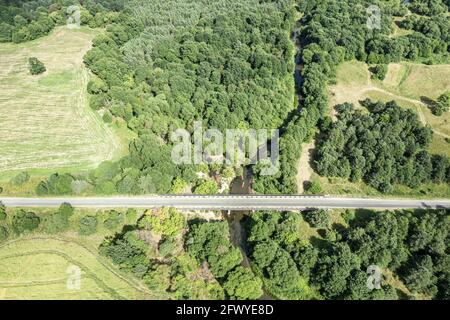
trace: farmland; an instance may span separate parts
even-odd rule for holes
[[[96,252],[90,250],[85,246],[75,241],[59,238],[33,236],[11,241],[0,246],[0,295],[0,299],[141,299],[148,298],[148,294],[136,288],[134,284],[119,274],[110,266],[99,258]],[[80,289],[68,287],[68,271],[73,265],[81,269],[81,276]]]
[[[77,171],[94,168],[101,162],[108,159],[116,158],[125,152],[125,148],[118,137],[113,133],[114,129],[105,125],[99,115],[88,108],[86,87],[89,77],[89,73],[82,63],[83,56],[91,46],[91,41],[98,32],[87,28],[76,30],[70,30],[64,27],[58,27],[49,36],[21,44],[1,44],[0,49],[0,136],[0,173],[5,177],[14,172],[26,170],[32,173],[46,174],[55,170]],[[47,71],[41,75],[33,76],[29,74],[27,62],[29,57],[36,57],[45,64]]]

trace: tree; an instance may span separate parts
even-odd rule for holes
[[[79,229],[78,231],[80,235],[82,235],[86,236],[91,235],[95,233],[97,229],[97,218],[93,216],[85,216],[79,220]]]
[[[30,232],[38,228],[38,227],[40,223],[40,219],[36,214],[32,212],[28,212],[24,210],[20,209],[20,210],[16,212],[12,219],[12,228],[16,234],[22,234],[28,232]]]
[[[305,211],[303,214],[305,221],[309,223],[311,227],[316,228],[328,228],[330,223],[330,212],[326,210],[316,209],[318,210]]]
[[[230,242],[228,224],[225,222],[216,222],[214,223],[197,223],[190,226],[190,230],[185,240],[187,252],[197,259],[200,263],[208,262],[210,270],[218,278],[224,278],[228,272],[241,263],[243,258],[241,253],[238,248],[234,248]]]
[[[174,208],[169,207],[165,207],[158,210],[150,210],[146,212],[139,222],[140,227],[153,232],[160,235],[169,237],[173,237],[181,235],[182,230],[185,226],[185,217],[179,211]]]
[[[218,193],[218,188],[216,182],[212,180],[207,180],[203,182],[198,186],[196,187],[194,193],[198,195],[213,195]]]
[[[227,293],[232,299],[241,300],[255,300],[261,297],[263,293],[262,288],[262,281],[252,273],[250,269],[239,266],[232,271],[228,273],[227,278],[223,285],[224,288]]]
[[[39,60],[35,57],[31,57],[30,59],[29,57],[29,70],[32,75],[36,75],[44,73],[46,70],[46,68],[44,64]]]
[[[154,290],[161,291],[165,292],[170,286],[170,266],[163,264],[159,264],[161,265],[157,265],[155,269],[149,272],[145,275],[143,279],[145,284],[147,285],[149,289]]]
[[[319,252],[316,248],[309,244],[309,245],[299,247],[295,250],[293,254],[293,258],[296,264],[299,271],[300,275],[306,278],[309,278],[314,267],[318,259]]]
[[[437,116],[440,116],[445,112],[449,111],[450,107],[450,91],[439,96],[437,100],[433,104],[431,108],[433,114]]]
[[[360,267],[360,261],[357,255],[353,254],[347,244],[343,243],[336,243],[326,250],[321,252],[314,274],[313,280],[320,288],[322,294],[328,298],[337,298],[343,294],[347,288],[348,283],[348,279],[352,271]]]
[[[416,292],[429,294],[433,296],[437,293],[437,289],[436,284],[437,279],[433,273],[433,262],[430,256],[427,255],[423,256],[413,256],[412,261],[410,267],[406,271],[403,277],[405,284],[412,292]]]

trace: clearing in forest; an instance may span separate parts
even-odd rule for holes
[[[367,98],[377,101],[385,102],[394,100],[402,107],[410,108],[416,112],[423,123],[430,125],[434,132],[433,139],[429,149],[430,153],[450,155],[450,111],[439,117],[432,115],[429,106],[425,103],[427,99],[435,99],[441,94],[450,90],[450,65],[427,65],[404,62],[400,63],[390,64],[385,80],[381,81],[372,79],[367,64],[357,61],[350,61],[340,65],[337,71],[336,84],[329,88],[330,113],[334,116],[335,112],[333,106],[346,102],[353,103],[356,107],[361,107],[359,102]],[[321,177],[315,173],[310,174],[311,170],[311,160],[308,164],[304,160],[299,162],[299,176],[298,180],[300,193],[303,189],[301,185],[307,180],[320,182],[324,194],[345,195],[360,195],[383,196],[379,192],[362,182],[352,183],[345,179]],[[422,185],[416,191],[404,186],[395,186],[394,193],[399,196],[442,197],[448,196],[450,189],[449,185]],[[301,159],[308,159],[308,155],[313,151],[303,148]]]
[[[394,100],[401,106],[413,109],[418,115],[422,122],[431,126],[434,132],[433,141],[431,147],[431,151],[435,150],[439,153],[450,155],[450,145],[444,139],[450,139],[450,111],[438,117],[432,114],[429,107],[425,102],[431,99],[435,100],[441,94],[450,90],[450,65],[427,65],[407,63],[390,64],[386,78],[382,81],[371,79],[369,70],[365,63],[352,61],[344,63],[338,68],[336,85],[330,87],[330,107],[346,102],[360,106],[359,101],[369,98],[375,101],[385,102]],[[443,142],[447,144],[446,148],[442,148]],[[360,75],[365,72],[365,77]]]
[[[94,168],[101,162],[116,157],[124,148],[108,126],[104,124],[100,116],[88,107],[86,90],[89,74],[82,61],[84,54],[90,49],[93,37],[98,33],[88,29],[70,30],[64,27],[58,27],[50,35],[37,40],[21,44],[0,44],[0,172],[26,170],[45,173],[52,172],[56,169],[79,170]],[[45,64],[47,71],[41,75],[33,76],[28,71],[28,61],[29,57],[36,57]]]

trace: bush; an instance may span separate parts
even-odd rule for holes
[[[92,216],[86,216],[82,218],[81,218],[79,222],[79,234],[82,235],[90,235],[95,233],[97,229],[97,221],[96,217]]]
[[[344,210],[346,211],[342,213],[342,217],[344,221],[348,224],[355,218],[355,212],[352,210]]]
[[[103,115],[102,119],[103,119],[104,122],[109,124],[110,123],[111,123],[113,119],[111,113],[108,111],[106,111]]]
[[[311,181],[313,182],[309,182],[306,187],[306,192],[310,194],[319,194],[323,193],[322,187],[321,187],[320,183],[316,181]]]
[[[172,238],[165,238],[159,243],[159,247],[158,249],[161,256],[165,257],[170,255],[171,254],[172,254],[176,247],[176,241]]]
[[[136,224],[138,216],[136,209],[131,208],[126,211],[126,223],[131,225],[132,224]]]
[[[11,179],[11,184],[18,186],[22,185],[29,181],[30,179],[30,175],[26,172],[21,172]]]
[[[12,221],[12,227],[15,233],[17,234],[21,234],[25,232],[33,231],[34,230],[38,227],[40,223],[40,219],[35,213],[31,212],[27,212],[23,210],[20,210],[13,216]]]
[[[0,221],[2,221],[6,220],[7,215],[6,214],[6,208],[0,200]]]
[[[380,80],[384,80],[388,70],[388,65],[386,64],[379,64],[370,68],[370,70],[372,73],[372,78]]]
[[[437,116],[441,116],[443,113],[449,111],[450,107],[450,93],[445,93],[438,97],[437,101],[432,104],[431,109],[432,113]]]
[[[213,180],[208,180],[203,182],[198,186],[197,186],[194,193],[198,195],[213,195],[218,193],[218,188],[216,182]]]
[[[120,213],[114,210],[113,210],[108,213],[109,217],[104,221],[104,226],[109,230],[113,230],[117,228],[123,221],[123,215]]]
[[[32,75],[36,75],[44,73],[46,71],[46,67],[45,66],[41,61],[34,57],[30,58],[29,59],[29,70]]]
[[[39,195],[65,195],[70,194],[73,192],[72,188],[72,184],[75,180],[71,175],[67,174],[61,174],[63,175],[56,174],[52,174],[47,181],[40,182],[36,189],[36,193]]]
[[[310,211],[304,212],[303,216],[306,222],[307,221],[311,227],[316,228],[328,228],[330,221],[328,212],[324,210],[312,210],[314,211]]]
[[[170,286],[170,266],[162,264],[163,265],[158,265],[155,269],[146,274],[143,279],[145,284],[147,285],[149,289],[153,290],[162,291],[166,291]]]
[[[57,211],[51,215],[47,216],[44,220],[44,232],[51,234],[54,234],[68,230],[70,226],[69,218],[71,217],[74,211],[73,207],[69,204],[63,203]]]

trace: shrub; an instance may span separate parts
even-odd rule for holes
[[[321,187],[320,183],[316,181],[311,181],[313,182],[309,182],[306,187],[306,192],[310,194],[319,194],[323,193],[322,187]]]
[[[82,235],[90,235],[96,232],[97,228],[97,221],[96,217],[92,216],[86,216],[82,218],[81,218],[79,222],[79,234]]]
[[[0,221],[2,221],[6,220],[7,215],[6,214],[6,208],[0,200]]]
[[[160,234],[169,237],[173,237],[181,234],[182,230],[185,226],[185,217],[179,212],[173,208],[163,208],[156,211],[147,211],[145,215],[140,219],[139,224],[140,227],[151,231],[156,234]]]
[[[432,113],[437,116],[441,116],[444,112],[447,112],[450,108],[450,93],[445,93],[438,97],[438,98],[435,103],[434,102],[431,108]]]
[[[108,213],[109,216],[108,217],[104,222],[104,226],[109,230],[113,230],[117,228],[123,221],[123,215],[120,213],[114,210],[113,210]]]
[[[203,182],[198,186],[197,186],[194,193],[198,195],[213,195],[218,193],[218,188],[216,182],[213,180],[208,180]]]
[[[370,68],[370,70],[372,73],[372,78],[380,80],[384,80],[388,70],[388,65],[386,64],[379,64]]]
[[[48,216],[44,220],[44,228],[43,226],[45,232],[50,234],[54,234],[65,231],[69,229],[70,225],[69,219],[72,215],[74,211],[73,207],[67,203],[63,203],[58,210],[54,213]]]
[[[159,243],[159,247],[158,249],[161,256],[165,257],[170,255],[171,254],[172,254],[176,247],[176,241],[172,238],[165,238]]]
[[[34,57],[30,58],[29,59],[29,68],[30,72],[32,75],[36,75],[44,73],[46,71],[46,67],[45,66],[41,61]]]
[[[1,226],[0,227],[0,242],[1,242],[7,239],[8,237],[8,232],[6,228],[7,227]]]
[[[18,234],[22,234],[22,233],[35,230],[39,226],[40,222],[40,219],[35,213],[31,212],[27,212],[23,210],[20,210],[13,216],[12,221],[12,227],[15,233]]]
[[[39,195],[64,195],[72,193],[72,184],[75,180],[72,176],[68,174],[63,174],[61,175],[57,174],[52,174],[47,181],[40,182],[36,189],[36,193]]]
[[[11,179],[11,184],[18,186],[22,185],[30,180],[30,175],[26,172],[21,172]]]
[[[103,115],[102,119],[103,119],[104,122],[109,124],[110,123],[111,123],[113,119],[111,113],[108,111],[106,111]]]

